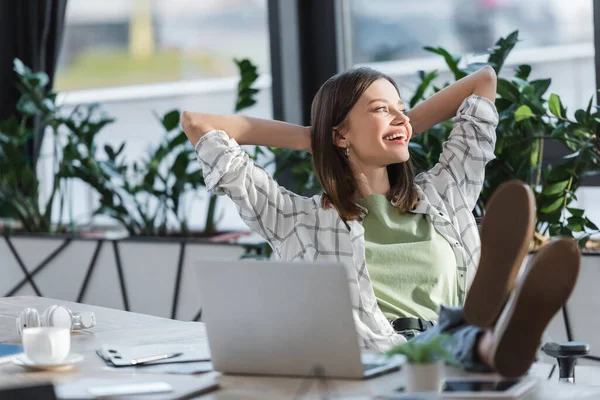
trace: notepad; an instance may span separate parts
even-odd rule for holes
[[[4,357],[24,352],[23,347],[24,346],[14,344],[0,344],[0,357]]]
[[[3,363],[11,362],[10,361],[14,355],[18,354],[23,353],[23,346],[14,344],[0,344],[0,364],[5,364]]]
[[[118,367],[131,366],[131,360],[133,360],[162,354],[175,353],[182,353],[179,357],[165,359],[149,362],[142,365],[152,365],[173,363],[207,361],[211,360],[209,348],[207,344],[203,345],[175,344],[158,344],[135,346],[130,346],[106,344],[97,350],[97,354],[106,361],[108,365]]]

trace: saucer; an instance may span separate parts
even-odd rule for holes
[[[72,353],[68,355],[66,359],[56,363],[44,364],[39,364],[34,362],[28,358],[26,354],[22,353],[12,358],[12,363],[21,366],[25,368],[36,370],[64,370],[72,368],[74,364],[78,363],[84,359],[83,355],[76,353]]]

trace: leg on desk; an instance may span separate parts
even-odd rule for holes
[[[527,266],[514,291],[494,326],[477,326],[469,323],[462,309],[441,307],[438,325],[410,340],[427,341],[440,334],[450,334],[452,338],[448,345],[451,353],[459,364],[467,370],[479,372],[495,371],[506,377],[517,377],[525,374],[535,359],[543,333],[551,319],[567,301],[576,283],[580,262],[580,251],[575,240],[561,239],[547,244],[535,255]]]

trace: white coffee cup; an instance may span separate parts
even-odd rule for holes
[[[36,327],[32,328],[24,328],[22,335],[22,340],[25,353],[30,360],[37,364],[53,364],[61,362],[68,356],[70,349],[70,344],[71,334],[70,329],[66,328],[50,327]]]

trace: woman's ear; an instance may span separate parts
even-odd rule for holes
[[[337,147],[346,148],[347,146],[347,142],[346,135],[342,134],[339,128],[338,127],[334,127],[332,133],[333,140],[333,144],[337,146]]]

